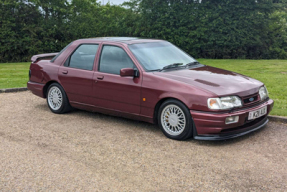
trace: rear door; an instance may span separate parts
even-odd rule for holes
[[[99,44],[80,44],[75,50],[68,58],[64,64],[59,69],[58,76],[62,86],[66,92],[70,102],[73,103],[88,104],[92,104],[92,100],[93,94],[92,90],[93,88],[93,77],[94,71],[93,71],[95,60],[96,54],[98,50]]]
[[[141,83],[142,82],[141,77],[120,77],[120,69],[125,68],[132,68],[137,69],[132,60],[127,53],[122,47],[113,45],[103,44],[99,60],[98,69],[95,73],[94,78],[94,105],[103,108],[126,113],[135,114],[140,114],[140,105]]]

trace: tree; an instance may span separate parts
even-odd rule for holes
[[[201,57],[208,58],[250,58],[254,59],[287,58],[286,5],[286,0],[133,0],[125,2],[122,6],[118,6],[107,4],[103,6],[96,0],[0,0],[0,62],[29,61],[32,55],[42,53],[59,51],[74,39],[108,36],[133,36],[164,39],[172,42],[197,58]]]
[[[37,25],[39,22],[38,17],[39,19],[40,15],[33,4],[28,3],[23,0],[13,1],[7,0],[1,0],[0,3],[1,16],[0,17],[1,26],[0,35],[0,62],[7,61],[19,61],[24,60],[21,58],[27,59],[27,55],[31,54],[39,42],[37,37],[37,33],[40,29]]]
[[[274,21],[269,17],[275,10],[279,8],[278,3],[282,6],[286,4],[285,1],[276,2],[268,0],[204,0],[200,1],[194,0],[143,0],[139,1],[133,1],[133,8],[137,7],[141,15],[141,19],[140,23],[144,26],[142,29],[141,35],[146,37],[161,38],[168,40],[183,48],[196,57],[215,58],[266,58],[269,50],[269,24]]]

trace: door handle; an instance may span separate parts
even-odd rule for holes
[[[68,72],[69,71],[65,70],[61,72],[64,74],[68,74]]]
[[[97,79],[102,80],[104,79],[104,76],[97,76]]]

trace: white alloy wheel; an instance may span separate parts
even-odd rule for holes
[[[180,135],[184,130],[186,125],[186,118],[184,113],[182,109],[176,105],[172,104],[169,105],[168,105],[162,110],[161,117],[161,123],[163,128],[169,135],[176,136]]]
[[[50,88],[48,94],[48,103],[51,109],[56,111],[60,109],[63,103],[63,95],[61,91],[58,87],[54,86]]]

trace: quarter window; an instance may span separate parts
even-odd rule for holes
[[[50,62],[54,62],[67,48],[72,44],[72,42],[69,44],[56,55]]]
[[[99,71],[102,72],[114,74],[118,74],[119,76],[121,68],[135,68],[135,65],[127,54],[122,48],[115,46],[111,46],[105,45],[102,50],[99,68]]]
[[[95,56],[98,49],[98,45],[92,44],[83,44],[82,46],[81,44],[71,56],[65,64],[66,67],[68,65],[69,67],[87,70],[92,70],[93,68]],[[66,63],[69,62],[69,64]]]

